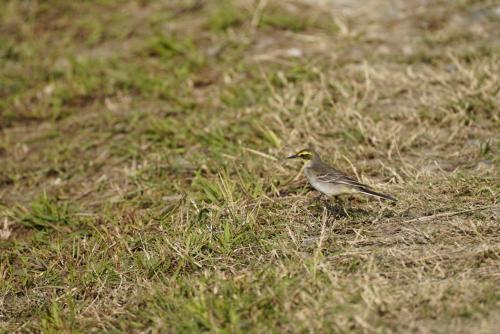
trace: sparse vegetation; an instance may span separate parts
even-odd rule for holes
[[[0,1],[0,332],[169,332],[264,333],[268,332],[491,333],[500,327],[500,227],[499,223],[500,75],[500,8],[494,0],[434,1],[432,5],[418,1],[246,1],[22,1]],[[310,191],[297,165],[283,159],[289,154],[312,143],[326,160],[399,199],[395,205],[356,196],[347,202],[349,217],[332,217]]]

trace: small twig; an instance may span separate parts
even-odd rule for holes
[[[253,14],[251,22],[251,25],[253,29],[256,29],[261,19],[262,13],[267,4],[267,0],[260,0],[258,3],[256,8]]]
[[[484,210],[488,209],[499,210],[500,210],[500,206],[498,205],[494,205],[492,206],[485,206],[477,208],[467,210],[452,212],[448,212],[440,213],[432,215],[415,218],[403,221],[401,223],[419,222],[423,222],[428,221],[434,219],[432,218],[449,217],[454,216],[466,213]]]
[[[278,159],[268,154],[255,150],[254,150],[250,148],[244,147],[244,150],[270,160],[274,161],[278,161]]]
[[[294,176],[292,180],[285,184],[289,184],[288,183],[297,181],[302,175],[305,168],[306,164],[303,164],[303,165],[298,173]]]
[[[198,268],[202,268],[202,265],[189,256],[189,255],[186,251],[175,246],[167,239],[165,239],[165,241],[170,248],[182,259],[188,262],[189,263],[196,265]]]
[[[0,229],[0,239],[7,240],[11,235],[13,230],[9,229],[10,224],[6,216],[4,219],[3,226],[4,227]]]

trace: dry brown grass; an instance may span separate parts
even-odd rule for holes
[[[494,1],[317,1],[165,1],[26,2],[6,1],[0,4],[0,255],[0,331],[11,332],[294,332],[340,332],[493,333],[499,326],[500,230],[499,225],[500,41],[498,37],[500,8]],[[349,199],[347,217],[333,216],[313,197],[297,165],[284,159],[288,153],[312,143],[327,161],[400,200],[394,205],[359,197]]]

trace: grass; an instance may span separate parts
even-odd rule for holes
[[[499,161],[500,41],[498,37],[498,7],[494,1],[440,1],[428,8],[415,1],[397,1],[398,6],[378,0],[345,2],[277,1],[113,1],[67,2],[54,0],[43,2],[2,1],[0,9],[0,332],[224,332],[342,332],[493,333],[499,326]],[[327,161],[400,200],[394,205],[361,197],[349,198],[346,218],[332,217],[314,197],[300,173],[300,166],[283,158],[312,143]]]

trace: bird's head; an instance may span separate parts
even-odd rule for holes
[[[288,159],[294,159],[298,158],[304,160],[312,160],[316,155],[316,154],[313,150],[309,149],[303,149],[295,154],[288,157]]]

